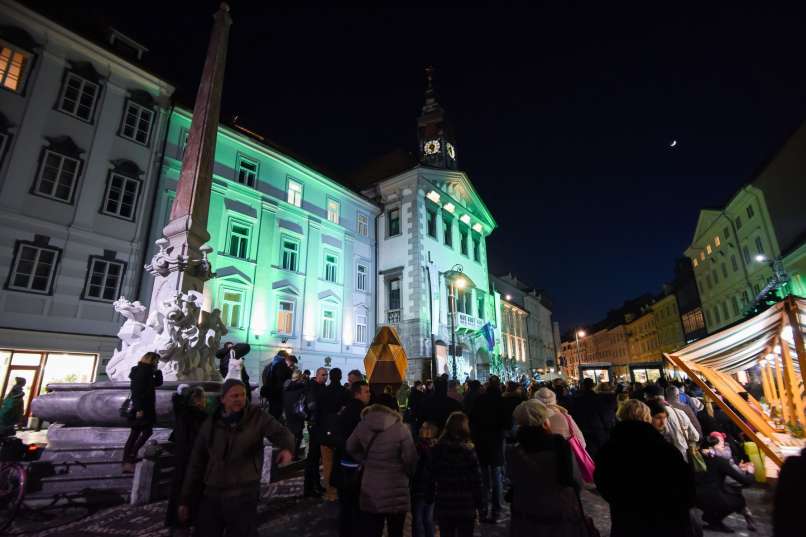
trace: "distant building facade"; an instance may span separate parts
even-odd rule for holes
[[[38,395],[48,382],[89,382],[102,372],[118,341],[116,335],[122,321],[111,305],[121,295],[136,296],[145,259],[145,239],[151,217],[151,205],[173,86],[140,67],[145,48],[113,29],[96,42],[79,35],[14,1],[0,1],[0,253],[4,272],[0,306],[0,395],[6,392],[8,379],[19,375],[28,379],[27,396]]]
[[[298,357],[301,368],[313,370],[321,366],[363,370],[363,358],[375,333],[375,220],[381,209],[368,200],[307,165],[242,130],[221,125],[217,139],[208,225],[212,250],[210,260],[217,276],[205,285],[205,301],[221,311],[221,317],[230,332],[221,339],[249,343],[252,349],[246,361],[250,376],[256,380],[262,367],[282,348]],[[167,222],[174,196],[191,119],[191,112],[176,107],[171,115],[149,245],[152,254],[155,242]],[[143,277],[141,297],[150,298],[153,279],[148,273]]]

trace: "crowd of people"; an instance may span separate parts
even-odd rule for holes
[[[264,438],[270,439],[279,465],[305,457],[304,496],[339,502],[339,536],[358,537],[402,536],[406,515],[411,512],[414,537],[433,537],[438,526],[440,536],[471,536],[477,523],[498,524],[505,502],[510,506],[512,535],[585,537],[594,534],[593,520],[585,515],[581,494],[586,480],[610,505],[613,537],[702,535],[702,527],[692,508],[702,509],[702,523],[710,530],[732,533],[723,520],[733,512],[744,516],[748,531],[756,528],[741,490],[754,482],[754,468],[743,448],[743,432],[691,382],[611,384],[585,379],[575,388],[563,382],[503,382],[497,377],[460,383],[445,376],[408,386],[369,386],[359,371],[350,371],[345,382],[339,368],[299,371],[295,357],[281,350],[261,374],[260,404],[248,405],[248,384],[231,376],[223,383],[218,403],[211,412],[200,387],[185,387],[173,397],[176,426],[173,435],[177,467],[166,523],[178,532],[194,523],[197,535],[255,535]],[[133,408],[131,450],[127,444],[126,465],[153,424],[153,391],[162,380],[148,355],[132,371]]]

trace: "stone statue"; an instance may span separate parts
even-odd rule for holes
[[[215,365],[215,354],[218,349],[221,336],[228,332],[220,317],[220,311],[216,309],[209,313],[201,312],[202,294],[195,291],[185,293],[173,292],[168,299],[162,300],[145,320],[145,307],[139,302],[130,302],[124,296],[113,304],[115,310],[127,319],[117,334],[122,342],[121,349],[116,351],[107,365],[106,371],[109,378],[116,381],[128,381],[129,372],[145,352],[157,352],[160,356],[159,367],[165,380],[221,380],[221,376]]]

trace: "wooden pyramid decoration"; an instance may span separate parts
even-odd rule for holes
[[[407,356],[395,328],[388,326],[382,326],[376,335],[364,359],[364,363],[369,384],[400,384],[405,377],[407,368]]]

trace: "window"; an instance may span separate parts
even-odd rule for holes
[[[711,255],[712,253],[712,249],[709,243],[707,246],[706,244],[706,251],[708,255]]]
[[[367,315],[363,313],[357,313],[356,318],[355,343],[362,344],[366,344],[368,341],[368,330]]]
[[[479,236],[472,235],[473,253],[473,258],[475,262],[480,262],[480,256],[481,250],[480,252],[481,244]]]
[[[708,273],[706,276],[706,287],[709,291],[713,285],[711,277],[712,279],[711,273]]]
[[[695,258],[693,260],[693,267],[697,267],[699,263],[698,264],[698,260],[699,259]]]
[[[250,228],[248,225],[232,221],[234,222],[230,222],[228,246],[227,254],[231,256],[243,259],[247,259],[249,256],[249,242]]]
[[[699,255],[700,256],[700,260],[703,261],[705,260],[705,254],[702,250]]]
[[[460,251],[462,255],[468,256],[468,230],[466,227],[459,225],[460,237]]]
[[[333,283],[337,282],[337,275],[338,263],[337,256],[333,254],[325,254],[325,280]]]
[[[277,333],[281,335],[287,335],[289,336],[293,334],[294,322],[294,302],[284,300],[280,300],[278,304],[277,323]]]
[[[748,248],[746,245],[742,246],[742,252],[745,264],[750,265],[751,261],[750,253]]]
[[[6,44],[0,44],[0,87],[17,93],[21,93],[25,74],[29,61],[29,55]]]
[[[128,101],[126,105],[121,132],[121,136],[144,145],[148,145],[152,123],[154,116],[154,111],[146,107],[132,101]]]
[[[95,257],[91,257],[89,269],[86,280],[83,298],[112,302],[119,298],[120,287],[124,270],[124,264],[119,262]]]
[[[400,235],[401,231],[400,226],[400,208],[394,208],[387,211],[387,216],[388,236],[390,237]]]
[[[367,238],[369,229],[368,224],[368,215],[361,213],[357,213],[357,230],[358,234]]]
[[[255,187],[257,181],[258,169],[258,163],[255,161],[239,155],[237,158],[236,169],[236,178],[239,183],[251,187]]]
[[[728,273],[726,264],[723,261],[721,264],[721,269],[723,278],[727,279],[728,277]]]
[[[762,240],[759,236],[755,238],[755,243],[756,249],[759,255],[764,255],[764,250]]]
[[[716,247],[720,247],[721,246],[721,242],[719,236],[715,236],[714,241],[714,243]]]
[[[287,196],[287,202],[298,207],[302,207],[303,185],[295,181],[288,179]]]
[[[717,324],[721,323],[721,319],[720,312],[718,306],[713,307],[713,313],[715,320]]]
[[[711,312],[707,310],[705,311],[706,315],[707,323],[710,327],[711,326],[713,325],[712,320]]]
[[[445,245],[452,248],[452,220],[447,218],[443,220],[444,242]]]
[[[293,240],[287,239],[282,240],[282,269],[296,272],[298,269],[298,263],[299,243]]]
[[[485,319],[485,306],[484,308],[485,302],[485,298],[483,294],[479,294],[477,297],[477,317],[481,319]]]
[[[35,190],[36,194],[46,197],[66,202],[71,203],[80,167],[80,160],[49,150],[45,150]]]
[[[736,258],[736,256],[732,254],[730,260],[731,258],[731,262],[732,268],[734,272],[738,270],[738,264]]]
[[[327,219],[331,222],[337,224],[339,223],[340,210],[340,206],[339,202],[332,200],[327,200]]]
[[[388,310],[399,310],[401,302],[400,281],[399,277],[394,279],[390,280],[388,284]]]
[[[6,146],[10,137],[7,133],[0,132],[0,164],[2,163],[5,152]]]
[[[322,339],[329,340],[336,340],[335,317],[335,311],[328,309],[324,309],[322,316],[322,331],[321,333]]]
[[[140,180],[129,177],[114,172],[110,174],[101,213],[108,215],[123,218],[129,220],[134,219],[140,184]]]
[[[223,293],[222,307],[221,314],[222,321],[227,327],[236,328],[240,328],[240,322],[243,294],[237,291],[225,290]]]
[[[37,246],[30,244],[19,243],[13,264],[8,286],[10,289],[40,293],[50,293],[53,281],[55,267],[59,256],[59,251],[56,249]]]
[[[732,305],[733,315],[735,316],[739,316],[740,312],[738,300],[735,294],[731,297],[732,301]]]
[[[362,264],[358,264],[356,268],[356,290],[361,291],[367,291],[367,276],[368,270],[367,266]]]
[[[754,211],[752,205],[748,205],[746,209],[746,211],[748,219],[753,218],[754,214]]]
[[[725,227],[723,230],[723,235],[724,239],[729,239],[730,237],[730,229],[729,227]]]
[[[91,121],[99,88],[98,84],[85,79],[72,72],[68,72],[59,102],[59,110],[85,121]]]
[[[726,302],[722,302],[720,305],[721,307],[721,311],[723,319],[726,321],[729,319],[728,311]]]
[[[741,229],[742,223],[741,224],[741,219],[738,215],[735,219],[735,226],[737,230]]]
[[[428,208],[427,211],[427,235],[432,238],[437,239],[437,215],[435,210]]]

